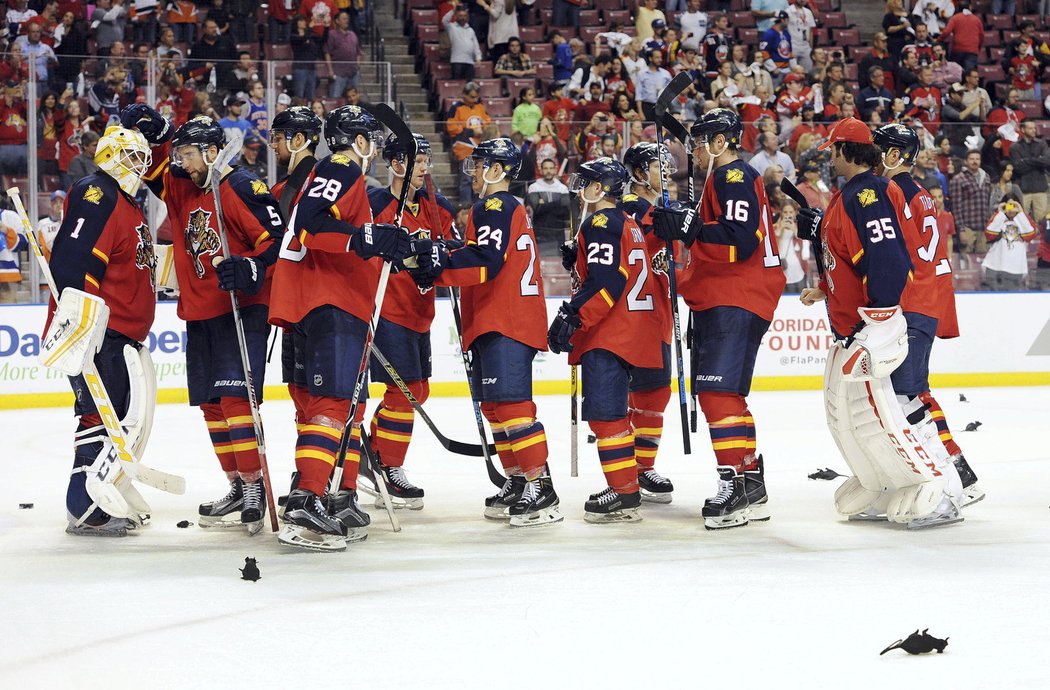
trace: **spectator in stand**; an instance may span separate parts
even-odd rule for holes
[[[935,37],[941,34],[950,19],[957,10],[950,0],[917,0],[912,9],[912,25],[917,29],[919,22],[928,26],[929,34]]]
[[[552,26],[578,26],[580,9],[589,4],[588,0],[553,0]]]
[[[589,88],[590,93],[587,98],[582,100],[578,103],[574,112],[574,120],[578,122],[589,122],[597,112],[610,113],[611,109],[609,103],[604,99],[600,84],[595,82],[591,82]]]
[[[620,144],[619,136],[611,126],[612,116],[608,113],[599,112],[595,114],[582,131],[574,137],[575,150],[582,155],[585,161],[594,159],[603,155],[602,147],[607,137],[613,137],[612,146],[614,151],[618,149]]]
[[[921,67],[919,64],[917,54],[913,51],[905,51],[902,55],[901,63],[897,70],[895,77],[896,90],[896,94],[902,97],[906,95],[909,89],[918,84]]]
[[[478,85],[472,81],[464,86],[462,99],[452,104],[448,110],[447,119],[447,132],[450,137],[455,137],[468,127],[475,130],[474,135],[481,135],[481,128],[491,123],[492,119],[485,106],[480,100],[480,90]]]
[[[794,57],[790,34],[786,31],[787,17],[787,12],[781,12],[774,18],[772,26],[760,35],[759,49],[764,55],[763,67],[771,74],[774,84],[778,86],[797,63]]]
[[[108,56],[111,47],[114,42],[123,40],[127,18],[127,10],[122,0],[97,0],[96,5],[91,17],[91,28],[95,30],[96,54],[100,56]]]
[[[914,36],[909,18],[903,4],[903,0],[887,0],[882,26],[887,36],[887,49],[890,55],[902,55],[903,47],[910,42]]]
[[[27,62],[22,59],[21,51],[21,47],[19,43],[15,42],[9,45],[3,61],[0,65],[0,82],[14,82],[20,84],[25,83],[28,79],[28,73]]]
[[[532,173],[533,179],[537,179],[543,175],[538,162],[548,159],[553,160],[560,175],[563,166],[563,162],[567,162],[568,152],[563,139],[559,137],[556,129],[552,121],[546,117],[540,120],[538,132],[533,138],[532,146],[526,151],[525,164]]]
[[[987,116],[987,121],[982,131],[982,135],[987,138],[997,131],[1003,136],[1003,156],[1008,158],[1010,143],[1020,137],[1020,125],[1027,115],[1019,109],[1019,95],[1016,89],[1011,88],[1007,92],[1006,97],[1001,105],[992,109]],[[1013,136],[1006,136],[1012,132]]]
[[[636,93],[638,105],[638,111],[647,122],[653,122],[655,117],[655,106],[658,96],[672,79],[670,73],[662,67],[663,53],[658,50],[650,50],[647,54],[648,69],[640,74],[636,81]]]
[[[858,82],[861,90],[869,86],[869,77],[872,67],[880,67],[883,71],[885,81],[884,85],[891,93],[895,93],[895,83],[894,78],[898,62],[898,56],[889,54],[887,50],[887,37],[885,32],[879,31],[873,37],[871,50],[861,58],[858,69]]]
[[[909,89],[906,95],[906,102],[909,107],[905,114],[923,122],[930,134],[935,134],[940,125],[942,96],[941,91],[932,85],[933,72],[932,67],[927,66],[920,68],[918,75],[919,81]]]
[[[553,67],[553,79],[555,83],[567,84],[573,73],[572,65],[573,61],[570,46],[560,31],[554,30],[551,34],[551,41],[553,48],[551,63]]]
[[[65,109],[65,120],[59,136],[58,147],[58,171],[61,187],[67,190],[73,181],[69,173],[69,167],[73,159],[82,152],[82,136],[89,131],[93,117],[82,118],[80,102],[74,99],[69,102]]]
[[[984,39],[984,30],[983,21],[971,12],[969,0],[959,0],[957,12],[951,18],[937,39],[949,45],[949,59],[960,64],[964,70],[976,68],[978,61],[978,57],[983,47]],[[950,0],[936,0],[940,2],[945,2],[950,7]],[[931,34],[936,34],[931,25]]]
[[[13,7],[6,3],[8,7],[6,17],[6,22],[10,36],[18,36],[23,30],[23,24],[25,24],[31,19],[38,16],[37,10],[28,8],[28,0],[14,0]]]
[[[947,99],[944,103],[941,111],[942,123],[942,128],[950,143],[952,156],[963,157],[968,149],[973,147],[977,139],[975,135],[980,125],[980,119],[977,113],[980,103],[976,99],[968,107],[963,104],[963,95],[966,88],[957,82],[949,86]]]
[[[983,122],[988,118],[992,110],[992,103],[988,93],[980,84],[981,80],[979,71],[975,68],[974,69],[966,70],[962,76],[962,83],[965,89],[963,96],[963,104],[968,107],[973,101],[978,101],[980,104],[976,113],[980,120]]]
[[[725,91],[731,84],[739,90],[738,82],[744,80],[736,78],[732,75],[732,63],[727,61],[722,63],[718,67],[717,76],[708,82],[708,95],[714,99],[719,92]]]
[[[113,66],[91,88],[88,93],[88,104],[89,112],[95,119],[95,124],[99,131],[103,131],[112,118],[117,116],[121,108],[122,102],[134,93],[133,86],[127,72],[119,66]]]
[[[631,122],[642,119],[637,111],[637,107],[627,93],[621,91],[615,95],[610,110],[614,117],[617,126],[624,122]]]
[[[489,52],[489,60],[498,61],[508,50],[508,43],[511,38],[518,36],[519,32],[517,16],[515,9],[515,0],[487,0],[486,6],[490,18],[487,35],[487,41]]]
[[[95,172],[98,168],[94,161],[99,135],[93,131],[86,131],[81,136],[81,153],[74,157],[70,163],[68,174],[71,181],[71,184]]]
[[[487,0],[461,0],[461,2],[467,6],[469,18],[469,24],[474,32],[479,45],[487,41],[489,21],[489,15],[487,9],[488,5]]]
[[[228,4],[232,18],[230,33],[236,43],[258,43],[258,26],[256,20],[256,13],[258,4],[257,0],[228,0]]]
[[[523,52],[521,39],[514,35],[507,41],[507,51],[497,60],[494,70],[495,76],[521,78],[535,75],[536,71],[529,56]]]
[[[779,150],[779,142],[775,134],[764,132],[758,136],[757,143],[759,149],[748,163],[760,174],[764,173],[770,165],[777,165],[781,167],[785,176],[794,181],[796,168],[790,156]]]
[[[657,8],[658,0],[640,0],[635,17],[635,22],[636,34],[638,38],[643,44],[655,35],[652,26],[654,20],[660,19],[664,21],[666,26],[666,17],[663,11]]]
[[[802,120],[801,110],[807,103],[812,104],[813,95],[811,90],[805,84],[805,77],[797,72],[786,75],[784,82],[785,86],[777,99],[777,110],[780,120],[780,130],[781,136],[786,138],[790,137],[792,131]]]
[[[797,62],[807,70],[812,68],[811,54],[814,41],[814,30],[817,26],[813,13],[809,8],[809,0],[792,0],[787,9],[787,29],[790,35],[792,48]]]
[[[548,97],[542,109],[543,118],[549,118],[557,129],[558,137],[563,141],[568,141],[571,135],[571,125],[576,102],[564,96],[564,82],[553,81],[548,86]]]
[[[218,122],[220,119],[212,103],[210,94],[203,91],[197,91],[193,97],[193,104],[189,114],[190,119],[200,116],[206,116]]]
[[[293,77],[293,93],[295,97],[308,101],[313,99],[315,92],[317,79],[316,66],[323,61],[324,51],[324,44],[327,38],[326,28],[320,37],[314,33],[306,18],[301,16],[295,18],[295,27],[290,40],[293,59],[292,63]]]
[[[277,97],[275,104],[275,115],[287,110],[292,104],[292,98],[286,93],[282,92]]]
[[[828,138],[828,129],[823,124],[816,122],[814,105],[812,101],[807,101],[802,106],[800,113],[801,119],[794,127],[790,135],[788,146],[791,151],[796,151],[800,137],[806,134],[810,134],[822,141]]]
[[[930,153],[927,149],[920,148],[915,156],[912,171],[912,175],[916,182],[932,193],[934,189],[940,190],[942,200],[946,193],[943,184],[943,178],[937,176],[931,168]]]
[[[997,213],[991,218],[984,233],[984,237],[988,244],[988,249],[982,265],[984,276],[982,282],[982,289],[994,291],[1021,291],[1025,289],[1024,282],[1028,272],[1028,261],[1026,244],[1036,238],[1035,223],[1022,209],[1020,204],[1011,200],[998,205]]]
[[[152,46],[156,43],[158,23],[158,0],[133,0],[134,15],[131,19],[134,42],[140,42]]]
[[[231,88],[240,91],[247,91],[252,82],[259,80],[259,74],[254,60],[249,51],[242,51],[238,53],[238,61],[233,70],[233,80]]]
[[[1014,44],[1014,55],[1010,61],[1009,73],[1011,77],[1011,87],[1017,90],[1020,100],[1039,100],[1041,95],[1039,87],[1036,81],[1040,70],[1039,63],[1034,55],[1032,46],[1019,38]]]
[[[358,36],[350,27],[350,14],[344,11],[336,15],[334,28],[329,31],[325,45],[325,59],[329,76],[329,97],[334,98],[339,97],[349,87],[357,87],[359,82],[360,45]]]
[[[39,23],[29,23],[26,35],[17,37],[16,42],[20,47],[21,54],[26,61],[32,60],[35,66],[37,83],[47,84],[49,73],[49,68],[57,62],[57,58],[51,47],[46,43],[42,42],[42,29]]]
[[[286,43],[290,40],[291,28],[291,22],[297,11],[298,5],[298,0],[271,0],[268,4],[268,17],[269,39],[271,43]],[[192,41],[192,38],[187,40]]]
[[[773,26],[775,18],[782,12],[787,10],[788,6],[788,0],[751,0],[751,13],[755,20],[759,36]]]
[[[475,63],[482,59],[482,53],[475,33],[469,23],[469,17],[467,8],[461,5],[456,8],[443,19],[446,32],[449,38],[451,50],[451,75],[453,79],[460,79],[473,80],[475,73]]]
[[[560,243],[566,239],[570,210],[570,196],[567,186],[557,177],[558,167],[554,159],[547,158],[542,160],[539,167],[541,177],[528,186],[525,202],[530,213],[541,255],[555,254]]]
[[[47,92],[41,97],[37,111],[37,136],[39,144],[39,158],[38,172],[41,176],[46,175],[57,176],[59,172],[58,167],[58,141],[65,124],[65,117],[64,106],[72,96],[72,89],[63,93],[61,98],[52,92]]]
[[[845,102],[846,88],[844,84],[837,82],[833,82],[829,90],[826,91],[827,95],[824,102],[824,110],[820,119],[829,125],[837,120],[844,118],[843,111],[843,107]]]
[[[933,69],[933,85],[942,90],[953,84],[962,82],[963,69],[960,65],[947,59],[945,48],[940,44],[935,44],[933,48],[933,61],[929,64]]]
[[[248,93],[249,98],[247,119],[251,129],[251,134],[262,141],[269,141],[267,104],[265,98],[265,88],[261,80],[251,83]]]
[[[237,59],[236,46],[230,38],[221,34],[216,22],[210,19],[204,21],[200,40],[191,47],[189,57],[189,72],[200,85],[212,84],[214,90],[228,90],[233,82],[233,68]]]
[[[87,34],[84,22],[76,20],[75,15],[71,12],[65,12],[62,16],[61,22],[55,31],[55,44],[53,48],[58,62],[55,71],[55,83],[62,83],[75,82],[80,72],[83,56],[87,54]]]
[[[0,301],[11,301],[14,290],[22,279],[17,252],[24,250],[27,245],[27,241],[19,231],[21,227],[17,214],[5,208],[0,215]],[[5,199],[4,206],[8,203]]]
[[[916,53],[920,65],[924,66],[932,63],[934,58],[933,53],[933,47],[935,45],[931,42],[928,28],[926,24],[920,21],[913,21],[912,27],[914,32],[914,40],[903,48],[904,51],[912,50]]]
[[[12,80],[4,83],[3,97],[0,101],[0,174],[9,175],[25,175],[27,168],[27,152],[28,130],[26,107],[23,97],[21,84]]]
[[[267,164],[266,157],[261,155],[264,147],[264,143],[253,137],[245,141],[241,153],[241,158],[239,165],[263,180],[267,179]]]
[[[514,109],[512,115],[512,132],[520,133],[524,137],[532,137],[538,130],[538,126],[542,116],[541,109],[535,103],[535,88],[526,86],[519,91],[519,103]]]
[[[1047,173],[1050,169],[1050,149],[1045,141],[1039,137],[1037,127],[1034,121],[1025,121],[1021,126],[1022,138],[1010,147],[1009,161],[1013,164],[1016,181],[1024,195],[1024,212],[1034,218],[1044,218],[1047,214]]]
[[[803,181],[797,186],[806,199],[810,207],[822,210],[826,210],[832,195],[829,189],[821,179],[821,167],[815,160],[808,160],[802,167]]]
[[[177,69],[181,68],[185,57],[181,49],[176,46],[176,35],[171,26],[165,26],[160,29],[159,34],[159,44],[157,48],[157,55],[158,59],[169,62]]]
[[[798,294],[808,286],[807,276],[810,253],[810,243],[803,241],[797,237],[797,205],[790,200],[781,207],[779,215],[774,225],[781,265],[785,273],[787,282],[783,291],[787,294]]]
[[[950,179],[949,188],[953,211],[957,225],[961,251],[985,253],[987,246],[983,232],[990,214],[988,201],[991,193],[991,179],[981,167],[981,152],[976,150],[969,150],[967,154],[964,166]],[[1045,205],[1045,192],[1043,197]],[[1019,167],[1015,164],[1015,170]]]
[[[64,205],[66,197],[66,192],[62,190],[51,191],[49,202],[48,214],[39,220],[36,231],[37,239],[46,260],[50,260],[52,248],[64,215]]]
[[[701,49],[701,44],[707,32],[708,24],[708,14],[701,10],[701,0],[688,0],[686,10],[677,16],[678,23],[683,33],[682,40],[683,45],[692,48],[699,53]]]
[[[866,121],[871,112],[877,112],[881,115],[889,115],[892,111],[894,96],[885,86],[885,73],[882,67],[872,65],[869,69],[867,76],[868,86],[862,88],[856,99],[857,108],[862,118]]]
[[[225,116],[218,121],[229,141],[239,132],[243,140],[247,140],[251,134],[251,128],[249,124],[243,117],[243,108],[247,101],[247,95],[242,92],[226,96],[223,102]]]
[[[1009,160],[1001,162],[996,179],[992,186],[989,202],[989,208],[996,208],[1002,203],[1008,200],[1014,200],[1023,207],[1024,203],[1024,194],[1020,187],[1013,180],[1014,169],[1012,164]]]
[[[210,4],[205,13],[205,17],[216,22],[220,33],[225,34],[229,34],[232,16],[225,4],[224,0],[211,0]]]

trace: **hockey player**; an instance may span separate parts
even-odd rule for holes
[[[367,110],[351,105],[334,109],[324,120],[324,137],[333,154],[315,163],[293,208],[275,272],[271,323],[292,330],[297,356],[294,383],[307,389],[301,400],[303,423],[299,426],[295,459],[299,477],[285,504],[284,526],[278,538],[283,544],[321,550],[344,550],[347,542],[366,539],[369,518],[356,502],[360,436],[352,435],[340,484],[327,506],[321,501],[336,461],[341,437],[347,420],[377,292],[382,263],[373,259],[400,261],[413,253],[414,242],[405,231],[393,225],[373,223],[363,176],[383,141],[382,126]],[[363,394],[353,418],[359,423],[363,417]]]
[[[830,324],[838,340],[829,353],[825,381],[825,402],[829,427],[845,459],[856,474],[836,491],[836,509],[843,515],[885,513],[889,520],[917,528],[960,521],[961,485],[957,471],[936,436],[936,430],[918,398],[899,403],[889,377],[905,360],[909,351],[907,325],[901,306],[913,267],[900,218],[908,206],[901,188],[874,174],[873,168],[881,162],[868,125],[852,117],[839,122],[821,148],[829,150],[836,173],[848,180],[834,196],[825,215],[813,208],[800,211],[799,236],[820,236],[824,270],[820,290],[827,296]],[[804,292],[802,301],[812,303],[813,296]]]
[[[532,361],[538,351],[547,349],[546,314],[536,240],[524,208],[509,191],[510,182],[521,170],[522,154],[510,139],[500,137],[481,142],[464,162],[463,172],[472,177],[472,190],[481,196],[471,209],[462,248],[449,250],[437,243],[428,262],[414,272],[418,283],[462,287],[463,347],[472,353],[473,390],[480,400],[482,412],[491,425],[497,451],[509,478],[499,492],[485,501],[485,516],[492,519],[508,519],[514,528],[561,522],[559,500],[546,467],[548,451],[544,426],[536,419],[536,406],[532,399]]]
[[[91,336],[102,341],[93,361],[116,414],[123,421],[128,417],[133,387],[150,384],[131,375],[124,348],[129,347],[141,358],[148,358],[148,349],[143,347],[155,315],[153,242],[142,211],[134,199],[150,161],[150,148],[141,134],[118,126],[110,126],[99,141],[94,159],[100,170],[75,182],[67,194],[64,217],[52,247],[50,266],[60,297],[58,305],[51,303],[45,332],[49,331],[52,320],[75,316],[78,320],[64,331],[73,335],[90,326],[101,331]],[[96,460],[111,447],[102,419],[83,375],[69,377],[75,397],[74,412],[79,418],[74,444],[74,461],[66,498],[69,534],[123,537],[134,524],[128,519],[111,517],[93,503],[84,486]],[[77,304],[77,290],[102,300],[109,311],[109,321],[92,324],[81,318],[88,310],[69,311],[69,306]]]
[[[246,526],[250,535],[262,529],[266,501],[259,456],[229,291],[236,288],[257,401],[262,399],[268,322],[269,281],[266,270],[275,263],[284,226],[276,201],[265,184],[249,172],[238,168],[215,169],[214,162],[226,143],[225,133],[217,122],[206,116],[192,118],[176,130],[154,110],[144,104],[133,104],[120,113],[124,126],[137,127],[154,148],[154,163],[144,179],[153,193],[165,203],[173,228],[173,255],[179,290],[178,315],[187,322],[187,376],[190,404],[201,409],[215,453],[231,487],[225,497],[199,505],[199,523],[203,528]],[[213,176],[220,176],[222,219],[232,256],[222,257],[216,209],[210,186]]]
[[[731,528],[769,519],[762,458],[756,454],[755,424],[747,404],[758,347],[769,325],[786,281],[773,240],[771,213],[761,175],[739,158],[738,149],[743,128],[739,116],[729,109],[715,109],[704,114],[690,128],[698,159],[709,171],[697,209],[661,208],[654,209],[654,232],[663,239],[683,240],[689,249],[677,288],[693,313],[693,348],[699,358],[693,386],[708,426],[719,472],[718,494],[705,502],[702,513],[707,529]]]
[[[410,273],[406,272],[391,276],[378,327],[375,334],[375,346],[387,359],[421,405],[428,398],[431,369],[430,327],[435,313],[435,296],[433,290],[420,291]],[[410,180],[405,179],[405,145],[392,134],[387,138],[382,154],[392,175],[390,188],[372,188],[368,192],[373,218],[379,223],[395,223],[399,197],[405,184],[411,185],[402,224],[409,232],[434,239],[453,240],[452,228],[455,211],[445,197],[436,194],[433,200],[423,188],[430,165],[431,155],[430,142],[416,133],[416,159]],[[386,370],[373,358],[370,372],[373,379],[385,384],[386,391],[371,420],[373,444],[381,462],[381,473],[394,506],[418,510],[423,508],[424,490],[408,482],[403,467],[413,429],[414,410]],[[377,506],[383,505],[379,496]]]
[[[907,357],[890,377],[897,396],[906,396],[909,402],[917,398],[928,407],[940,438],[957,469],[964,488],[964,506],[981,500],[985,494],[976,486],[977,478],[953,438],[942,410],[930,391],[929,380],[929,361],[934,338],[953,338],[959,335],[951,267],[947,247],[948,237],[939,234],[934,202],[928,191],[916,182],[909,171],[921,143],[913,129],[895,123],[882,126],[874,132],[873,141],[880,150],[885,176],[903,192],[905,205],[901,210],[902,226],[914,270],[911,286],[904,294],[901,304],[907,324],[909,349]]]
[[[650,257],[643,234],[635,219],[616,204],[629,177],[626,168],[615,159],[602,157],[582,164],[569,181],[569,187],[593,213],[584,220],[577,235],[577,245],[584,250],[577,253],[576,268],[581,284],[569,302],[563,303],[548,331],[549,348],[555,353],[568,352],[570,364],[583,366],[583,415],[597,439],[598,455],[609,487],[591,497],[585,504],[585,520],[596,523],[640,521],[639,467],[636,458],[636,433],[627,417],[630,380],[635,371],[661,371],[662,355],[657,340],[644,334],[660,335],[663,324],[654,304],[661,299],[657,282],[650,268]]]
[[[674,486],[671,481],[657,473],[654,467],[663,429],[663,416],[671,395],[671,347],[673,324],[668,272],[673,265],[668,259],[666,243],[652,232],[652,211],[660,195],[661,156],[664,174],[669,177],[678,170],[665,145],[662,150],[657,144],[646,142],[632,146],[624,153],[623,163],[629,175],[630,193],[622,197],[623,209],[638,223],[644,233],[656,289],[654,306],[658,319],[658,328],[651,331],[637,332],[638,336],[654,336],[653,349],[657,346],[654,338],[659,338],[662,355],[661,366],[653,368],[633,368],[630,375],[629,419],[635,438],[635,446],[642,500],[658,503],[671,503]]]

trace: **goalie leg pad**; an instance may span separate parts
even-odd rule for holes
[[[38,358],[41,364],[70,376],[78,375],[102,347],[109,319],[109,308],[102,298],[73,288],[66,288],[59,297],[55,311],[43,340]]]
[[[122,351],[128,375],[130,394],[127,413],[120,422],[132,447],[132,454],[141,463],[144,450],[151,433],[157,398],[157,390],[155,369],[148,348],[140,345],[125,344]]]

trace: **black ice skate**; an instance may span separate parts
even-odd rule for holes
[[[585,502],[585,513],[584,518],[586,522],[598,524],[621,522],[638,522],[642,520],[639,509],[642,499],[641,492],[626,493],[620,494],[610,487],[605,490],[596,494],[594,498]]]
[[[324,551],[341,551],[346,549],[346,529],[340,521],[329,515],[319,497],[309,491],[297,489],[290,493],[286,502],[283,520],[285,524],[278,537],[280,543],[306,549]]]
[[[526,482],[521,497],[514,505],[509,508],[510,527],[528,527],[539,526],[559,522],[564,519],[559,510],[560,501],[553,487],[552,481],[548,475]]]
[[[215,501],[199,504],[199,527],[204,528],[221,528],[242,527],[241,514],[244,503],[244,482],[238,477],[231,482],[228,494],[222,498]]]
[[[638,473],[641,501],[663,504],[668,504],[672,502],[672,495],[674,488],[672,482],[658,473],[654,469],[650,468]]]
[[[298,488],[300,476],[298,470],[291,473],[291,482],[289,492],[293,491]],[[278,497],[277,501],[278,511],[278,517],[283,517],[284,507],[288,497],[286,494]]]
[[[347,544],[365,540],[368,535],[368,527],[370,523],[370,515],[362,510],[358,502],[357,491],[349,489],[342,489],[335,494],[327,496],[327,511],[345,527]]]
[[[770,515],[764,479],[764,462],[761,454],[757,459],[757,470],[744,470],[744,486],[749,505],[749,511],[748,515],[749,521],[766,521],[770,519]]]
[[[744,486],[744,477],[736,472],[733,467],[719,466],[718,471],[719,475],[718,492],[716,496],[706,500],[701,512],[705,524],[705,528],[709,530],[724,529],[747,525],[748,521],[749,504]]]
[[[505,480],[504,484],[498,493],[485,499],[485,505],[484,516],[489,519],[498,520],[506,520],[510,518],[509,509],[519,501],[525,488],[526,481],[523,475],[514,475]]]
[[[249,536],[253,536],[263,529],[263,523],[266,510],[266,496],[264,483],[261,477],[249,482],[244,482],[242,486],[243,500],[243,505],[240,519],[241,523],[247,527]]]
[[[403,467],[393,467],[381,466],[381,477],[385,484],[393,506],[396,509],[408,508],[410,510],[420,510],[424,507],[423,502],[424,490],[411,484],[406,478]],[[386,508],[381,494],[377,494],[375,504],[376,508]]]
[[[962,507],[966,507],[985,499],[985,492],[977,486],[978,479],[976,475],[968,464],[962,453],[952,456],[952,460],[960,477],[963,489],[963,494]]]

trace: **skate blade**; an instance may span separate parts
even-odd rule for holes
[[[888,517],[884,514],[858,513],[860,514],[849,515],[846,519],[850,522],[888,522]]]
[[[560,512],[558,505],[555,505],[528,515],[518,515],[510,516],[509,526],[513,528],[523,528],[540,527],[560,522],[564,520],[564,516]]]
[[[345,539],[347,544],[361,542],[367,539],[368,535],[368,526],[360,527],[348,528],[348,533]]]
[[[113,528],[106,529],[90,527],[86,525],[76,526],[69,524],[66,529],[66,533],[75,536],[80,536],[110,538],[120,538],[129,536],[127,527]]]
[[[396,510],[406,509],[415,511],[422,510],[424,506],[423,498],[402,498],[391,495],[391,501],[392,507]],[[385,503],[381,495],[377,495],[374,505],[375,508],[385,510]]]
[[[959,514],[937,518],[922,518],[906,523],[906,528],[913,531],[941,527],[959,523],[964,521],[964,517]]]
[[[972,505],[981,501],[986,497],[986,493],[977,486],[977,484],[974,484],[969,487],[963,489],[963,499],[961,507],[967,507]]]
[[[768,521],[772,518],[769,510],[768,503],[763,502],[761,503],[750,504],[747,513],[748,520],[752,522],[761,522]]]
[[[672,492],[657,493],[642,489],[640,490],[641,500],[644,502],[659,504],[670,504],[673,499]]]
[[[601,524],[622,523],[639,522],[643,520],[638,508],[632,508],[615,511],[610,513],[593,513],[585,511],[584,518],[585,522],[592,524]]]
[[[221,529],[242,528],[246,525],[240,521],[239,512],[234,516],[233,514],[225,516],[199,516],[198,525],[203,529]]]
[[[509,506],[502,506],[500,507],[486,507],[484,510],[484,517],[487,519],[497,521],[507,521],[510,519]]]
[[[713,518],[703,517],[705,529],[711,531],[727,529],[738,527],[746,526],[749,521],[747,514],[747,510],[743,510],[728,516]]]
[[[247,528],[248,535],[253,536],[263,530],[265,520],[261,519],[260,520],[247,523],[244,523]]]
[[[278,542],[284,545],[309,550],[327,552],[345,551],[347,547],[346,541],[342,536],[323,535],[298,526],[284,525],[278,536]]]

